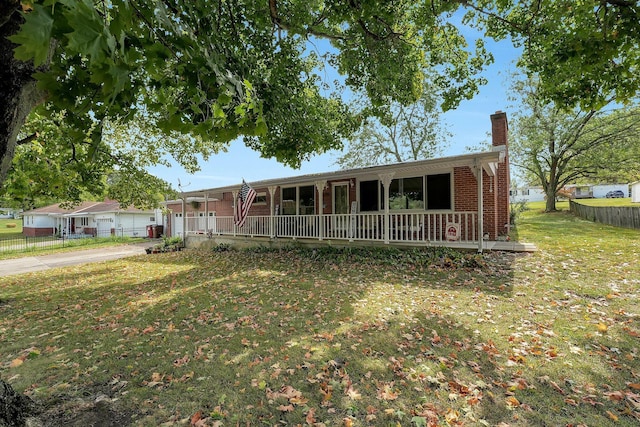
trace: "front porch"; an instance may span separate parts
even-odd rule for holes
[[[348,244],[418,246],[445,246],[463,249],[490,250],[535,251],[533,246],[505,240],[497,241],[488,241],[479,237],[477,212],[454,212],[450,213],[365,213],[310,215],[249,216],[242,227],[235,226],[233,216],[185,217],[186,231],[185,235],[188,245],[207,239],[212,239],[217,242],[228,243],[241,241],[245,244],[269,244],[274,242],[285,243],[293,241],[303,242],[307,244]]]

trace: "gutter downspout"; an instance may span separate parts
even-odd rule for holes
[[[474,167],[476,174],[477,181],[478,201],[478,253],[482,253],[484,244],[483,241],[483,236],[484,234],[483,227],[483,169],[476,158]]]

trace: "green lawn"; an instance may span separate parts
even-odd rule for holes
[[[22,220],[20,219],[14,220],[16,219],[0,219],[0,239],[14,237],[18,236],[18,237],[22,235]]]
[[[631,198],[610,198],[584,199],[574,200],[578,203],[589,206],[603,206],[626,207],[640,207],[640,203],[632,203]]]
[[[467,426],[604,426],[636,426],[640,417],[640,232],[581,221],[564,212],[544,215],[535,206],[521,215],[517,230],[521,239],[535,243],[540,250],[532,254],[488,253],[481,256],[443,251],[308,251],[294,248],[280,251],[188,251],[146,256],[0,279],[0,377],[44,405],[43,419],[59,425],[105,417],[136,425],[186,425]]]

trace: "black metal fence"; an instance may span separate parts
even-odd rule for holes
[[[69,239],[52,236],[33,237],[26,236],[22,237],[4,238],[0,239],[0,252],[11,251],[27,251],[40,248],[57,247],[64,247],[66,242],[68,244]]]
[[[144,238],[149,236],[145,226],[137,228],[117,228],[104,233],[95,233],[98,235],[86,234],[73,234],[57,236],[49,236],[31,237],[27,236],[7,238],[0,238],[0,253],[9,251],[22,252],[27,252],[45,248],[52,248],[73,246],[77,246],[85,244],[91,244],[95,238],[110,238],[114,239],[125,238]]]

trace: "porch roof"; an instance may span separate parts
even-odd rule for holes
[[[489,176],[493,176],[498,163],[503,162],[505,157],[505,148],[499,146],[490,151],[481,152],[440,158],[380,165],[354,169],[348,169],[329,172],[302,175],[290,177],[271,179],[248,182],[254,188],[262,188],[274,186],[308,184],[317,181],[346,179],[373,176],[393,172],[399,175],[412,173],[423,174],[428,172],[467,166],[472,167],[477,166],[483,168]],[[241,182],[235,185],[183,192],[184,197],[193,197],[204,196],[222,198],[222,193],[240,190]]]

